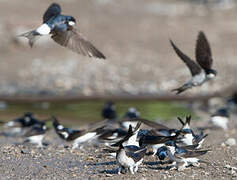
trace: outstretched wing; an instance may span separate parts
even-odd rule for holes
[[[186,151],[182,153],[175,153],[175,156],[178,158],[191,158],[200,156],[205,154],[209,151],[207,150],[200,150],[198,151]]]
[[[172,46],[176,53],[185,64],[186,64],[190,71],[192,75],[193,76],[199,74],[201,71],[201,67],[197,64],[191,59],[180,50],[179,50],[173,42],[171,39],[170,42]]]
[[[105,59],[106,58],[103,54],[103,53],[96,49],[94,45],[87,40],[83,35],[74,28],[72,28],[72,29],[65,32],[59,31],[56,32],[51,36],[54,41],[63,46],[68,48],[77,53],[81,54],[85,56],[93,57]]]
[[[52,3],[45,12],[43,16],[43,23],[47,22],[51,17],[58,15],[61,13],[61,9],[60,5],[56,3]]]
[[[147,149],[145,148],[142,149],[135,152],[129,151],[125,151],[126,155],[131,158],[136,162],[140,161],[145,155]]]
[[[139,121],[145,124],[146,124],[146,125],[158,130],[160,129],[164,129],[168,130],[171,128],[168,128],[168,127],[156,122],[152,121],[142,118],[134,118],[130,119],[124,118],[126,119],[122,119],[122,121],[128,121],[126,120],[133,121]]]
[[[196,60],[200,66],[204,69],[211,69],[212,65],[213,62],[211,49],[208,41],[205,35],[202,31],[200,31],[197,39],[196,46]]]

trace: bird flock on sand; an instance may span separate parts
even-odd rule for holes
[[[203,132],[207,129],[212,129],[221,128],[224,130],[228,130],[229,114],[229,109],[235,105],[235,109],[237,109],[237,99],[232,98],[232,99],[228,101],[228,108],[219,108],[210,118],[210,122],[213,126],[193,129],[191,126],[191,115],[187,116],[183,119],[179,117],[176,118],[180,122],[180,126],[176,128],[170,128],[162,124],[142,118],[139,111],[135,107],[130,107],[122,118],[118,118],[115,103],[111,102],[111,101],[104,104],[101,114],[104,120],[88,125],[82,129],[75,129],[63,126],[55,116],[53,116],[45,120],[40,120],[35,117],[33,113],[29,112],[18,118],[3,125],[4,129],[2,135],[14,137],[18,136],[23,138],[22,144],[30,143],[36,145],[40,148],[50,145],[44,142],[44,137],[46,136],[49,129],[46,125],[47,122],[51,121],[55,132],[59,138],[71,145],[65,145],[64,148],[70,148],[74,150],[83,148],[88,145],[97,147],[100,147],[103,154],[108,157],[115,158],[119,167],[118,170],[118,174],[129,172],[133,174],[138,171],[139,165],[141,165],[145,156],[151,156],[163,163],[167,164],[167,168],[171,170],[174,169],[181,171],[187,167],[194,166],[198,167],[201,163],[210,164],[212,163],[199,158],[212,150],[209,148],[201,148],[208,134]]]
[[[202,147],[208,134],[204,133],[205,128],[195,132],[191,125],[192,116],[188,115],[183,119],[179,117],[176,119],[180,122],[180,126],[176,128],[170,128],[162,124],[156,122],[141,118],[138,110],[133,107],[129,108],[123,118],[118,118],[114,102],[106,102],[102,110],[103,121],[90,124],[85,129],[73,129],[68,127],[64,127],[55,116],[45,120],[38,120],[33,113],[27,112],[23,116],[4,124],[5,131],[2,133],[7,136],[20,136],[24,137],[24,143],[29,142],[40,147],[44,146],[43,141],[48,129],[46,123],[50,120],[56,133],[61,139],[71,143],[70,148],[74,149],[81,148],[89,144],[94,145],[101,148],[105,155],[116,159],[118,166],[118,174],[129,172],[133,174],[137,172],[145,157],[151,155],[163,163],[166,159],[172,169],[182,170],[189,166],[198,166],[202,163],[210,163],[199,158],[212,150]],[[53,40],[59,44],[77,53],[82,55],[96,58],[105,59],[105,55],[101,52],[74,27],[76,23],[76,19],[71,16],[61,14],[61,9],[60,5],[56,3],[52,3],[43,15],[43,23],[36,29],[19,35],[28,38],[31,48],[39,36],[50,35]],[[171,39],[170,41],[171,45],[178,56],[187,66],[191,73],[191,79],[181,87],[172,90],[179,94],[195,86],[200,86],[217,75],[216,70],[212,69],[213,60],[210,45],[204,32],[200,31],[197,37],[195,52],[196,57],[196,61],[192,60],[179,49]],[[228,130],[229,108],[221,108],[212,115],[210,122],[217,127]],[[232,99],[228,104],[237,104],[237,99]]]

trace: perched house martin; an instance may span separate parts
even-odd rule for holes
[[[179,130],[180,138],[177,142],[182,145],[193,145],[198,144],[197,149],[201,148],[202,144],[207,136],[208,136],[208,134],[204,134],[202,130],[200,133],[201,134],[195,134],[191,128],[190,129],[191,114],[190,116],[186,116],[186,122],[184,123],[182,119],[179,116],[178,119],[181,123],[184,126]]]
[[[115,103],[114,103],[111,101],[107,102],[104,104],[103,110],[102,108],[102,112],[101,114],[103,118],[108,120],[112,120],[117,118],[117,115]]]
[[[34,114],[30,112],[25,112],[23,116],[16,119],[12,121],[10,121],[4,126],[7,127],[28,127],[33,125],[39,121],[34,117]]]
[[[211,117],[211,120],[210,121],[214,126],[219,127],[225,130],[229,129],[228,128],[229,117],[230,117],[229,113],[227,108],[220,108],[222,109],[218,109]]]
[[[55,117],[51,117],[53,118],[53,126],[56,132],[59,136],[60,138],[65,140],[68,141],[73,141],[73,145],[72,149],[75,149],[79,147],[79,144],[81,149],[82,147],[82,145],[87,142],[89,142],[96,138],[100,132],[104,127],[83,129],[84,130],[77,130],[69,128],[66,128],[58,122],[58,121]]]
[[[76,22],[75,18],[71,16],[61,14],[61,9],[60,5],[56,3],[52,3],[48,8],[44,14],[43,17],[43,23],[41,26],[34,30],[25,33],[20,35],[29,39],[29,44],[32,48],[38,36],[39,37],[44,35],[48,35],[50,34],[52,39],[56,42],[62,46],[66,47],[77,53],[81,54],[85,56],[100,58],[105,59],[105,56],[100,51],[95,48],[93,44],[88,41],[74,26]]]
[[[208,162],[198,159],[197,157],[205,154],[210,150],[188,150],[184,148],[180,147],[178,147],[174,141],[170,141],[165,144],[168,150],[166,152],[171,161],[173,161],[174,168],[176,168],[180,171],[184,170],[187,166],[191,165],[195,166],[199,166],[200,164],[200,162],[208,163]],[[167,154],[163,153],[163,157],[164,156]]]
[[[34,117],[34,114],[30,112],[26,112],[25,114],[24,112],[24,115],[12,121],[10,121],[3,126],[6,128],[10,128],[10,130],[9,130],[5,133],[4,134],[8,136],[24,135],[23,134],[25,133],[25,129],[34,125],[38,123],[40,121],[38,120]]]
[[[164,160],[164,159],[168,158],[168,152],[167,154],[168,149],[166,145],[167,144],[171,142],[167,142],[166,144],[158,149],[156,154],[157,156],[160,160]],[[196,145],[182,146],[179,148],[183,148],[189,150],[195,150],[198,145],[197,143]],[[176,144],[174,146],[178,147]]]
[[[121,143],[122,143],[124,148],[129,151],[134,151],[134,152],[139,150],[143,148],[143,147],[144,146],[140,147],[138,142],[137,141],[137,135],[141,125],[140,121],[135,128],[133,131],[133,129],[131,125],[130,125],[128,130],[126,136],[125,136],[120,140],[114,144],[113,143],[110,147],[109,145],[108,148],[104,149],[105,152],[109,152],[110,156],[116,157],[116,152],[118,149]]]
[[[200,31],[198,35],[197,41],[196,44],[196,53],[195,51],[196,56],[196,60],[197,62],[194,61],[186,55],[180,50],[175,45],[171,39],[170,42],[172,46],[176,53],[185,64],[186,64],[190,71],[192,76],[191,80],[186,83],[182,86],[178,88],[172,90],[172,91],[176,91],[176,94],[179,94],[186,90],[195,86],[200,86],[207,81],[213,78],[217,75],[217,71],[213,69],[212,70],[212,66],[213,62],[211,49],[208,41],[204,33],[205,32]]]
[[[39,147],[43,147],[43,143],[42,142],[44,137],[47,130],[47,128],[45,122],[41,121],[39,122],[38,122],[28,129],[24,135],[25,139],[26,138],[24,141],[24,142],[28,142],[34,144],[35,144]]]
[[[116,153],[116,159],[119,166],[118,174],[120,174],[124,169],[128,168],[131,174],[135,174],[133,173],[138,171],[138,167],[142,162],[147,150],[146,148],[141,148],[138,146],[126,146],[125,147],[124,142],[131,138],[132,135],[133,137],[132,127],[130,124],[128,132],[128,136],[127,136],[120,142],[119,147],[119,148]]]

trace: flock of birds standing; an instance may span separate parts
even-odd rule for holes
[[[89,143],[97,145],[103,145],[103,151],[109,155],[116,158],[119,168],[118,173],[124,173],[128,170],[133,174],[138,171],[139,166],[143,161],[144,157],[147,155],[157,156],[160,161],[168,160],[172,164],[172,168],[182,170],[191,165],[198,166],[202,163],[209,163],[198,158],[207,153],[211,149],[202,149],[202,145],[207,135],[201,130],[199,134],[195,134],[193,130],[190,126],[191,116],[187,116],[185,120],[178,118],[182,126],[176,129],[172,129],[161,124],[140,118],[140,113],[134,108],[130,108],[121,121],[117,117],[114,103],[110,102],[105,104],[102,114],[105,120],[101,122],[95,123],[87,128],[81,130],[64,127],[55,116],[51,118],[43,121],[36,119],[32,113],[26,113],[21,117],[4,125],[4,126],[12,129],[11,133],[25,136],[24,142],[28,141],[41,147],[43,146],[43,138],[47,131],[46,122],[52,120],[55,131],[62,140],[72,142],[72,148],[75,149]],[[50,35],[55,42],[75,52],[86,56],[105,59],[105,55],[101,52],[74,27],[76,23],[76,19],[71,16],[61,14],[61,8],[59,4],[53,3],[48,8],[43,16],[43,24],[36,29],[20,35],[29,39],[29,45],[32,47],[38,37],[45,35]],[[207,81],[215,77],[217,74],[216,70],[212,69],[213,60],[210,45],[203,31],[200,31],[197,39],[195,52],[196,56],[196,62],[191,59],[186,55],[170,40],[171,45],[176,53],[187,66],[191,72],[192,78],[182,86],[173,90],[178,94],[182,93],[186,90],[195,86],[200,86]],[[222,117],[228,119],[228,114],[225,110],[221,110],[212,116],[212,122],[216,125],[221,127],[227,130],[227,126]],[[140,127],[145,125],[149,127],[148,130]]]
[[[88,125],[83,129],[74,129],[63,126],[55,116],[45,120],[40,120],[36,119],[33,113],[27,112],[23,116],[4,124],[5,131],[2,134],[6,136],[17,136],[24,137],[23,143],[30,143],[35,144],[39,147],[42,147],[46,145],[43,141],[49,129],[46,125],[47,121],[51,121],[54,129],[59,138],[72,144],[71,146],[65,146],[65,148],[80,149],[87,145],[93,145],[101,148],[101,149],[105,155],[116,159],[119,166],[118,174],[123,173],[128,171],[133,174],[138,171],[138,167],[142,163],[145,156],[154,156],[159,159],[159,161],[168,163],[171,170],[172,169],[176,169],[180,171],[189,166],[198,166],[202,163],[210,164],[209,162],[199,159],[199,157],[212,150],[210,149],[203,149],[202,146],[208,134],[204,133],[206,125],[204,129],[198,129],[200,133],[196,133],[190,126],[191,116],[187,116],[185,120],[179,117],[177,118],[180,123],[180,127],[176,128],[170,128],[162,124],[142,118],[140,116],[140,112],[134,107],[129,108],[128,110],[122,118],[118,118],[116,108],[114,102],[107,102],[104,106],[101,114],[104,120]],[[221,108],[209,118],[214,126],[208,128],[218,127],[227,130],[228,124],[229,112],[227,109]],[[237,108],[237,100],[232,101],[232,106],[234,102]]]

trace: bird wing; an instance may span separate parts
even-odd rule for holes
[[[176,53],[185,64],[186,64],[190,71],[192,75],[193,76],[199,74],[201,71],[201,67],[197,64],[191,59],[180,50],[179,50],[173,42],[171,39],[170,42],[172,46]]]
[[[43,16],[43,23],[47,22],[51,17],[58,15],[61,13],[61,9],[60,5],[56,3],[52,3],[45,12]]]
[[[200,150],[198,151],[185,151],[182,153],[175,153],[175,156],[178,158],[188,158],[197,157],[205,154],[209,151],[207,150]]]
[[[96,47],[83,36],[79,31],[74,28],[69,29],[71,30],[65,31],[55,31],[53,35],[51,37],[54,41],[63,46],[68,48],[77,53],[81,54],[85,56],[93,57],[105,59],[106,58],[103,54],[103,53],[96,49]]]
[[[183,148],[187,150],[194,150],[200,145],[196,144],[192,144],[194,145],[189,145],[181,146],[181,148]]]
[[[177,136],[151,136],[147,135],[149,136],[144,136],[142,139],[142,143],[144,144],[148,144],[150,145],[155,144],[159,144],[164,143],[170,140],[176,140],[177,138]]]
[[[201,142],[202,140],[208,136],[208,134],[204,134],[202,130],[201,133],[199,135],[195,135],[195,137],[193,141],[195,141],[193,143],[197,144]]]
[[[129,146],[124,146],[125,151],[130,152],[134,152],[134,153],[139,151],[143,149],[144,149],[144,148],[133,145],[127,145]]]
[[[205,35],[202,31],[200,31],[196,42],[196,60],[200,66],[204,69],[211,69],[212,64],[213,62],[211,49],[208,41]]]
[[[27,130],[24,135],[26,137],[35,136],[36,135],[40,135],[46,133],[44,132],[46,131],[41,128],[43,127],[33,126]]]
[[[69,141],[74,140],[79,137],[85,134],[86,132],[83,130],[71,130],[73,131],[69,134],[68,139]]]
[[[138,151],[134,152],[130,151],[125,151],[126,155],[131,158],[136,162],[140,161],[145,155],[147,149],[145,148],[143,149],[142,149]]]
[[[171,128],[168,128],[168,127],[156,122],[152,121],[142,118],[134,118],[129,120],[130,121],[139,121],[147,125],[148,126],[149,126],[157,130],[162,129],[170,130],[169,129]],[[124,119],[121,121],[125,121],[128,119]]]

